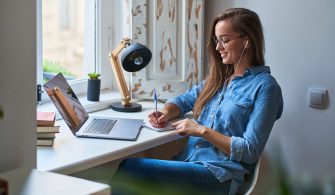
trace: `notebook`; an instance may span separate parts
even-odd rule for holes
[[[176,128],[172,126],[172,123],[175,121],[167,121],[167,122],[164,127],[158,128],[154,127],[148,122],[143,123],[143,127],[144,127],[151,130],[161,132],[166,131],[175,130]]]
[[[136,119],[101,117],[97,117],[89,116],[87,112],[66,80],[62,74],[63,73],[59,73],[43,85],[44,88],[62,117],[74,135],[80,137],[84,137],[105,138],[109,139],[132,140],[136,140],[141,129],[143,121],[142,119]]]

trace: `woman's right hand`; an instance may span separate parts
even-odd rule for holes
[[[153,127],[160,128],[164,127],[166,122],[168,121],[166,120],[168,120],[166,115],[162,112],[159,111],[155,112],[156,111],[152,112],[148,115],[148,120],[149,122]]]

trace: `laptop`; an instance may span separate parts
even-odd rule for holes
[[[74,135],[80,137],[106,138],[107,139],[132,140],[136,140],[138,136],[142,126],[143,120],[141,119],[109,118],[111,117],[97,117],[89,116],[87,112],[66,80],[62,74],[63,73],[59,73],[43,85],[44,88],[62,117]]]

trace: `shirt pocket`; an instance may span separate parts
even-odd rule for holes
[[[220,113],[221,117],[224,117],[224,120],[227,125],[237,124],[243,122],[243,117],[248,115],[246,115],[246,114],[250,115],[254,101],[250,98],[246,96],[240,95],[236,95],[230,97],[227,102],[223,105]]]

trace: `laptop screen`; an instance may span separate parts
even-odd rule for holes
[[[88,114],[80,102],[70,86],[62,74],[61,72],[47,82],[43,86],[46,92],[49,96],[53,102],[55,106],[72,132],[75,134],[85,122],[88,118]]]

